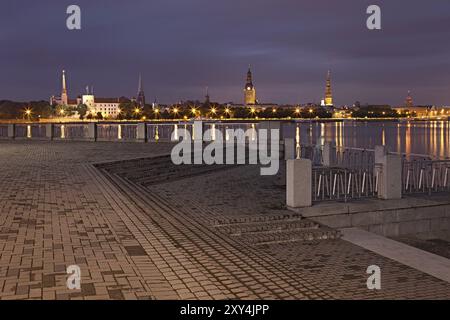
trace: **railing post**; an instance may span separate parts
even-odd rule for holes
[[[14,139],[15,137],[15,124],[8,124],[8,138],[10,139]]]
[[[45,125],[46,129],[46,138],[50,140],[53,140],[54,131],[53,128],[54,125],[52,123],[48,123]]]
[[[311,160],[307,159],[293,159],[291,160],[287,160],[286,167],[286,192],[287,206],[292,208],[305,207],[310,207],[312,204],[312,164]]]
[[[387,148],[384,146],[375,146],[374,155],[374,160],[375,164],[379,164],[383,163],[384,159],[384,158],[387,154]]]
[[[386,200],[393,199],[401,199],[402,195],[402,159],[400,155],[386,154],[381,160],[377,159],[380,161],[377,165],[379,169],[379,174],[378,197]]]
[[[136,137],[139,142],[147,142],[147,127],[146,123],[138,123],[137,126],[137,133]]]
[[[335,161],[334,162],[336,151],[336,147],[334,142],[326,142],[323,147],[322,154],[322,161],[323,166],[331,166],[333,165]]]
[[[284,159],[287,160],[295,159],[296,157],[296,151],[295,140],[292,138],[285,138],[284,141]]]
[[[88,139],[95,142],[96,140],[97,142],[97,124],[95,123],[89,123],[88,126]]]

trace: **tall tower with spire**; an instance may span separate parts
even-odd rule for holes
[[[145,105],[145,95],[142,86],[142,77],[140,73],[139,77],[138,92],[136,101],[139,106],[143,108]]]
[[[209,88],[207,86],[206,88],[205,103],[204,102],[205,106],[209,106],[210,104]]]
[[[62,75],[62,85],[61,100],[61,104],[64,105],[68,105],[68,99],[67,88],[66,81],[65,70],[63,70]]]
[[[406,99],[405,104],[407,108],[413,107],[413,99],[411,95],[411,91],[408,91],[408,93]]]
[[[330,107],[334,106],[333,105],[333,100],[331,84],[331,74],[330,69],[327,74],[326,85],[326,89],[324,102],[325,106]]]
[[[244,97],[245,105],[255,105],[256,103],[256,91],[252,81],[252,74],[250,66],[249,66],[247,74],[247,78],[244,90]]]

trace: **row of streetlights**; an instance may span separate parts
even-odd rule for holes
[[[192,107],[190,111],[191,114],[195,116],[200,115],[200,111],[196,108]],[[175,115],[180,113],[180,109],[177,107],[175,107],[171,109],[170,113],[171,113]],[[30,118],[32,113],[32,109],[30,108],[26,108],[24,114],[29,118]],[[210,107],[210,113],[214,115],[218,114],[218,110],[216,107],[212,107],[211,109]],[[139,108],[135,108],[132,112],[136,115],[139,115],[142,111],[143,110]],[[257,113],[257,109],[253,107],[250,107],[250,112],[253,116]],[[226,107],[223,112],[228,116],[231,112],[230,108]],[[62,117],[65,113],[65,110],[61,107],[58,112]],[[156,115],[160,114],[160,109],[156,108],[152,111]],[[294,112],[295,114],[299,114],[301,113],[301,109],[300,108],[296,108]],[[274,107],[271,112],[275,114],[278,110]],[[313,114],[314,110],[313,109],[309,109],[309,113]],[[119,109],[118,108],[118,113],[121,114],[123,110]]]

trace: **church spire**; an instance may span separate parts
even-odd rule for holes
[[[413,107],[413,99],[411,95],[411,91],[409,89],[408,92],[406,100],[406,107]]]
[[[245,105],[255,105],[256,103],[256,92],[255,88],[253,84],[252,74],[250,64],[248,70],[247,74],[247,78],[244,90],[244,101]]]
[[[207,106],[209,106],[210,102],[209,89],[207,85],[206,89],[205,102],[204,104]]]
[[[143,90],[142,81],[142,75],[140,74],[139,73],[138,91],[136,102],[137,102],[139,106],[143,108],[145,105],[145,95]]]
[[[63,70],[62,73],[62,85],[61,100],[61,104],[64,105],[68,105],[68,97],[67,90],[66,79],[65,70]]]
[[[252,76],[251,67],[249,64],[247,75],[247,84],[246,86],[248,86],[248,85],[253,86],[252,81]]]
[[[333,100],[331,82],[331,72],[332,71],[328,70],[326,82],[325,102],[325,106],[333,106]]]
[[[62,73],[62,92],[63,94],[67,94],[67,88],[66,83],[65,70],[63,70]]]
[[[139,78],[138,89],[138,93],[142,91],[142,78],[141,74],[139,74]]]

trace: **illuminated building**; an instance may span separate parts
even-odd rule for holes
[[[247,105],[255,105],[257,100],[256,99],[256,91],[252,81],[252,73],[250,67],[249,68],[247,74],[247,78],[244,90],[244,104]]]
[[[323,106],[329,107],[333,107],[333,100],[331,84],[331,73],[332,72],[328,71],[326,82],[326,86],[325,97],[323,102]]]

